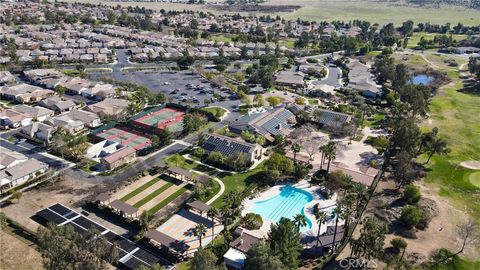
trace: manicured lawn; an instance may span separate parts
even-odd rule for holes
[[[185,187],[183,187],[181,188],[158,204],[156,205],[152,208],[147,211],[152,214],[153,214],[157,212],[162,208],[167,205],[182,194],[188,189]]]
[[[197,164],[190,160],[185,159],[184,157],[180,156],[179,160],[177,161],[173,160],[175,159],[173,155],[168,157],[164,160],[167,165],[172,166],[180,167],[187,170],[193,169]]]
[[[220,190],[220,184],[218,184],[218,182],[213,180],[213,188],[212,192],[209,196],[202,200],[201,201],[206,203],[207,202],[217,194]]]
[[[151,180],[138,188],[129,193],[120,199],[120,200],[125,202],[132,198],[138,194],[145,190],[156,183],[160,180],[159,178],[155,178]]]
[[[210,35],[209,39],[213,41],[222,42],[232,42],[232,39],[229,37],[222,35]]]
[[[445,89],[432,99],[430,109],[432,122],[423,126],[426,128],[439,127],[439,135],[446,140],[451,151],[447,156],[434,156],[427,167],[432,170],[427,175],[427,182],[438,185],[440,189],[440,195],[452,199],[459,209],[466,209],[471,216],[476,219],[480,219],[480,209],[476,202],[480,201],[480,188],[474,185],[471,181],[476,176],[470,177],[475,171],[463,168],[458,165],[463,161],[472,160],[480,160],[480,126],[478,123],[478,116],[480,113],[480,96],[474,94],[464,93],[457,90],[463,88],[463,84],[457,80],[454,85]],[[425,160],[424,155],[419,161]]]
[[[159,195],[173,185],[173,183],[168,182],[162,186],[142,199],[133,205],[133,206],[138,208],[145,204],[154,198]]]
[[[201,110],[212,113],[214,116],[218,117],[222,117],[226,112],[227,111],[223,108],[219,107],[208,107],[206,108],[202,108]]]
[[[219,208],[223,204],[222,199],[225,195],[232,191],[237,191],[242,192],[247,186],[246,179],[262,171],[263,169],[264,163],[260,163],[255,169],[248,171],[244,173],[231,174],[221,177],[219,176],[220,180],[225,184],[225,192],[216,200],[211,205]]]
[[[364,121],[364,125],[367,127],[376,128],[380,128],[381,124],[381,123],[385,117],[385,115],[384,114],[376,113],[376,114],[372,116],[365,119]]]
[[[413,34],[409,39],[407,47],[410,48],[415,48],[422,37],[427,40],[433,40],[436,34],[434,33],[418,32],[414,32]],[[467,38],[467,35],[459,34],[452,34],[452,38],[457,41],[459,41],[463,40]]]

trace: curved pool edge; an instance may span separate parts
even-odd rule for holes
[[[307,181],[304,180],[294,184],[289,185],[287,184],[276,185],[263,192],[258,196],[252,199],[247,199],[243,204],[242,217],[248,213],[253,213],[253,207],[255,203],[265,201],[274,197],[280,194],[282,188],[286,186],[291,186],[299,189],[304,192],[308,192],[313,197],[312,201],[303,206],[303,212],[307,219],[309,219],[312,224],[312,228],[300,233],[303,234],[309,235],[313,234],[317,234],[318,229],[318,225],[315,217],[312,212],[314,205],[318,203],[321,209],[322,208],[326,207],[326,209],[336,206],[336,201],[337,195],[335,194],[329,199],[327,200],[324,198],[317,192],[319,188],[318,186],[313,186]],[[270,226],[273,222],[262,217],[264,223],[260,230],[265,234],[269,232]],[[322,225],[321,232],[322,233],[327,230],[327,226]]]

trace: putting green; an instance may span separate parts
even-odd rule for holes
[[[480,188],[480,172],[474,172],[470,174],[469,179],[472,184],[479,188]]]

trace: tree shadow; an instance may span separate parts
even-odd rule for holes
[[[480,96],[480,81],[479,81],[471,79],[470,80],[466,80],[464,83],[464,87],[463,88],[458,90],[458,92],[459,92],[475,96]]]

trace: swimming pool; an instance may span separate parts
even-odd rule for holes
[[[274,222],[278,222],[283,217],[293,220],[296,214],[300,214],[305,215],[304,208],[307,204],[313,200],[313,195],[306,191],[290,186],[283,186],[281,189],[279,194],[269,199],[253,203],[252,212],[261,215],[265,219]],[[301,233],[312,228],[312,221],[307,218],[307,225],[300,228]]]

